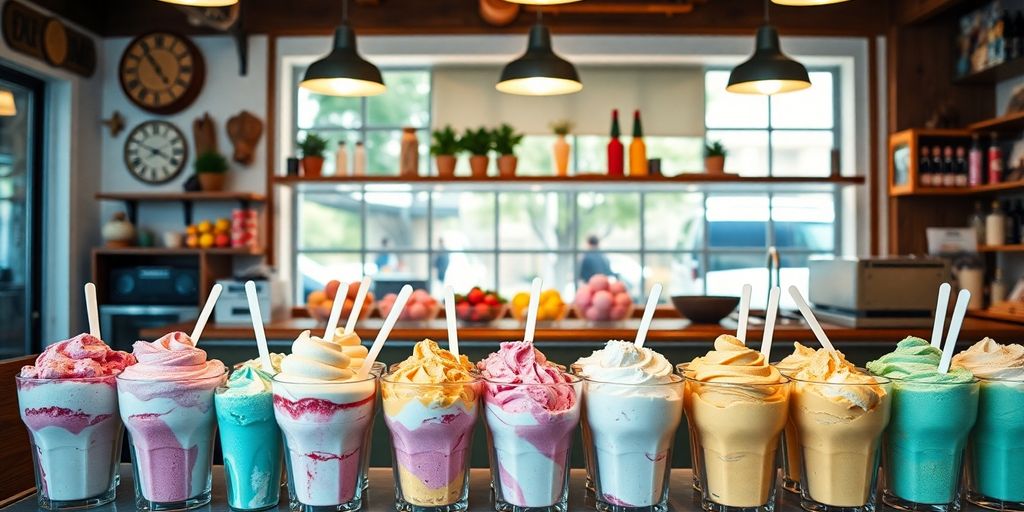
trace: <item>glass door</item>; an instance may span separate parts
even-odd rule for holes
[[[15,70],[0,66],[0,327],[0,360],[36,352],[41,348],[39,340],[40,302],[39,298],[41,247],[40,228],[43,106],[44,102],[44,82]]]

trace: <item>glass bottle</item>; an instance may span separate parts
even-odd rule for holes
[[[999,201],[995,200],[992,204],[992,211],[986,216],[985,245],[990,246],[1000,246],[1005,244],[1006,236],[1005,230],[1006,228],[1006,219]]]
[[[985,245],[986,237],[985,229],[986,221],[986,216],[981,202],[979,200],[975,205],[974,211],[969,218],[969,227],[974,228],[978,245]]]

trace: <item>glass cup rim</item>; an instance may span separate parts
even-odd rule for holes
[[[961,386],[965,385],[976,384],[980,382],[980,378],[972,376],[972,380],[965,382],[936,382],[912,380],[908,380],[904,378],[899,378],[892,376],[890,376],[885,378],[887,378],[895,384],[897,383],[906,384],[932,385],[947,386]],[[872,373],[869,375],[877,375]]]
[[[372,369],[362,378],[337,381],[316,381],[310,382],[285,380],[279,377],[284,373],[279,373],[272,376],[272,382],[288,385],[317,386],[359,384],[377,380],[378,376],[372,373]]]
[[[393,380],[394,372],[389,370],[387,373],[382,373],[379,378],[383,382],[390,384],[404,386],[440,387],[447,386],[462,386],[470,384],[476,384],[482,381],[484,379],[477,373],[469,373],[471,380],[450,382],[428,383],[430,382],[416,382]]]
[[[561,376],[570,380],[559,382],[541,383],[521,382],[505,382],[484,377],[482,377],[482,380],[489,385],[516,387],[552,387],[571,386],[580,383],[584,380],[581,376],[571,374],[567,372],[560,372]]]
[[[819,380],[803,379],[792,376],[786,376],[793,382],[797,382],[807,384],[821,385],[830,387],[847,386],[871,386],[892,384],[893,380],[890,378],[869,373],[865,373],[863,375],[877,380],[874,382],[832,382]]]
[[[116,379],[120,372],[101,376],[81,377],[46,378],[36,377],[24,377],[19,374],[15,376],[16,381],[31,383],[41,383],[76,382],[102,382],[112,379]]]
[[[117,381],[136,382],[175,383],[192,382],[202,382],[212,380],[221,379],[227,376],[229,372],[228,368],[225,366],[221,372],[214,376],[190,378],[186,379],[176,379],[172,380],[164,379],[144,379],[125,377],[123,376],[123,372],[116,375]]]
[[[586,376],[580,376],[584,382],[589,382],[597,384],[630,387],[652,387],[676,385],[683,383],[684,377],[673,373],[666,376],[673,380],[666,382],[655,382],[633,383],[627,383],[606,381]]]
[[[974,377],[981,382],[988,382],[1011,383],[1024,385],[1024,374],[1022,376],[1015,378],[984,377],[976,376]]]
[[[702,381],[685,375],[681,376],[685,381],[700,385],[715,386],[738,388],[763,388],[790,384],[794,380],[786,375],[779,373],[783,380],[779,382],[767,383],[752,383],[730,382],[708,381]]]

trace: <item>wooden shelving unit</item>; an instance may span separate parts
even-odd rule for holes
[[[122,248],[103,247],[94,249],[94,253],[100,255],[129,255],[152,256],[185,256],[205,254],[210,255],[241,256],[262,256],[265,251],[261,248],[174,248],[150,247],[132,247]]]
[[[229,202],[234,201],[261,202],[265,201],[265,195],[251,192],[236,192],[224,191],[222,192],[150,192],[98,193],[94,196],[99,200],[151,202],[174,202],[181,201],[204,202]]]
[[[983,70],[954,78],[952,83],[959,84],[984,85],[993,85],[998,82],[1019,76],[1024,73],[1024,58],[1019,58],[1010,60]]]
[[[978,249],[979,252],[987,253],[1010,252],[1024,252],[1024,244],[1009,244],[1007,245],[985,246],[979,246]]]
[[[973,132],[988,132],[992,131],[1005,132],[1019,131],[1024,130],[1024,112],[1017,112],[973,123],[968,125],[967,129]]]
[[[891,196],[970,196],[991,194],[1003,192],[1019,190],[1024,191],[1024,180],[994,184],[983,185],[975,187],[926,188],[918,188],[912,191],[891,191]]]

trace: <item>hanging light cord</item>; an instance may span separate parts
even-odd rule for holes
[[[343,0],[342,3],[342,22],[343,24],[347,24],[349,20],[348,11],[348,0]]]
[[[764,3],[764,14],[765,24],[769,24],[770,18],[769,12],[770,0],[765,0]]]

